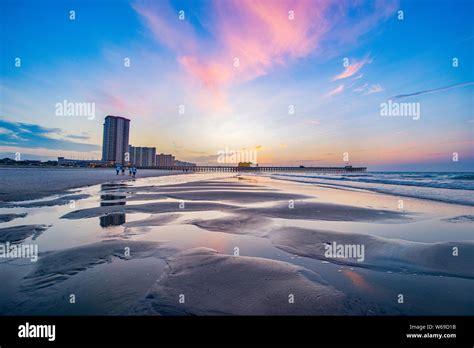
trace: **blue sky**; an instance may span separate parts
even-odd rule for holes
[[[214,164],[219,151],[226,149],[256,149],[260,164],[341,165],[346,151],[353,165],[365,165],[374,170],[474,170],[473,62],[474,30],[471,18],[474,11],[473,1],[310,1],[306,0],[244,1],[59,1],[5,0],[0,3],[1,39],[1,63],[0,154],[22,153],[26,156],[100,158],[103,117],[109,114],[131,117],[131,144],[157,147],[158,152],[174,153],[180,159]],[[410,117],[381,117],[380,106],[396,95],[415,94],[396,101],[419,103],[421,114],[417,121]],[[95,104],[95,118],[55,115],[55,105],[64,101]],[[69,10],[75,10],[76,20],[69,20]],[[21,67],[14,66],[16,57],[21,57]],[[454,57],[459,59],[459,67],[451,66]],[[451,161],[454,152],[459,154],[459,162]],[[179,20],[179,10],[184,10],[185,20]],[[403,10],[404,20],[398,20],[398,10]],[[130,67],[123,66],[126,58],[130,59]],[[294,114],[289,114],[289,105],[294,106]],[[294,11],[294,18],[289,20],[289,11]],[[180,105],[185,107],[185,113],[179,113]]]

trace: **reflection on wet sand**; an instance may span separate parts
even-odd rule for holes
[[[104,228],[111,226],[116,226],[124,224],[126,221],[126,217],[124,213],[115,213],[100,217],[100,226]]]
[[[411,208],[402,212],[391,208],[391,201],[397,198],[359,192],[335,190],[261,178],[245,180],[236,176],[209,180],[200,175],[190,175],[185,178],[193,182],[176,182],[177,177],[140,180],[128,183],[112,183],[77,190],[79,197],[74,207],[58,203],[67,199],[63,195],[45,207],[0,208],[0,214],[27,214],[19,221],[30,226],[44,224],[49,226],[34,240],[39,244],[40,256],[37,265],[16,262],[0,263],[0,279],[14,279],[0,288],[0,314],[71,314],[214,315],[218,314],[257,315],[312,315],[316,314],[371,315],[411,315],[470,314],[474,309],[472,294],[474,279],[471,269],[474,244],[466,236],[472,223],[468,218],[452,223],[452,217],[470,215],[468,209],[443,205],[443,221],[435,208],[442,205],[406,199],[406,206]],[[364,245],[364,261],[356,262],[350,258],[326,258],[323,245],[331,243]],[[20,238],[20,227],[14,219],[3,223],[0,236],[14,233]],[[63,295],[73,289],[81,297],[80,305],[70,306]],[[409,300],[402,306],[395,301],[398,293],[406,293]],[[390,229],[396,232],[408,236],[405,240],[394,237]],[[454,246],[461,251],[457,257],[451,257]],[[185,294],[186,303],[178,303],[179,294]],[[421,234],[427,239],[421,242],[412,240]],[[33,236],[25,234],[26,242],[32,242]],[[383,236],[374,235],[373,231],[384,231]],[[294,303],[287,302],[290,295],[296,299]],[[426,232],[419,226],[425,226],[431,230]],[[453,295],[446,299],[446,292]]]
[[[102,228],[106,228],[110,226],[117,226],[126,223],[126,213],[120,213],[116,212],[114,213],[108,214],[100,217],[100,225]],[[115,206],[126,205],[126,195],[114,194],[109,193],[105,194],[100,194],[100,206]],[[110,183],[106,184],[101,184],[101,191],[104,192],[122,188],[126,188],[128,185],[117,183]]]

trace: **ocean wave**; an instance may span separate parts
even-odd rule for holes
[[[461,174],[463,175],[458,175],[451,178],[453,180],[474,180],[474,174]]]
[[[436,174],[421,174],[423,175],[397,174],[387,173],[376,175],[333,175],[329,174],[325,175],[321,175],[287,174],[282,173],[276,175],[290,177],[307,178],[320,179],[334,181],[343,181],[378,184],[423,187],[428,187],[445,189],[464,190],[474,190],[474,183],[469,181],[474,181],[474,174],[461,174],[453,176],[453,174],[448,175],[444,173]],[[425,180],[429,178],[432,180]]]
[[[400,174],[386,173],[379,174],[379,178],[375,177],[371,178],[351,178],[338,175],[324,175],[275,173],[270,176],[276,179],[294,181],[318,185],[332,186],[336,188],[349,189],[361,189],[378,193],[409,197],[429,200],[453,204],[457,204],[470,206],[474,206],[474,196],[472,193],[474,186],[472,182],[459,182],[447,181],[446,175],[454,176],[453,174],[439,173],[439,182],[429,181],[404,180],[400,178]],[[396,175],[399,179],[394,179]],[[386,178],[389,176],[393,178]]]

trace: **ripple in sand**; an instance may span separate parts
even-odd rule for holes
[[[52,251],[41,255],[33,271],[24,278],[23,291],[34,291],[40,288],[47,287],[68,279],[71,276],[100,264],[111,262],[113,258],[118,258],[124,260],[142,258],[159,255],[163,253],[164,257],[169,256],[169,250],[165,248],[160,248],[162,243],[156,242],[142,241],[109,240],[101,242],[68,249],[57,251]]]
[[[272,221],[271,219],[254,215],[241,215],[239,214],[216,219],[202,220],[193,220],[186,222],[188,223],[209,231],[239,234],[248,234],[260,236],[264,236],[271,227]]]
[[[28,238],[31,237],[35,239],[42,233],[50,227],[46,225],[31,224],[33,225],[23,225],[4,228],[0,228],[0,243],[4,243],[8,242],[13,243],[19,243]]]
[[[410,272],[468,278],[474,278],[474,242],[466,242],[423,243],[383,238],[376,236],[320,230],[313,230],[295,227],[285,227],[272,230],[268,235],[273,244],[277,247],[287,252],[316,259],[329,261],[333,263],[345,264],[384,271]],[[334,242],[340,245],[359,245],[364,246],[364,260],[359,263],[356,259],[330,258],[325,257],[326,245]],[[458,256],[453,255],[453,248],[457,248]]]
[[[17,214],[13,213],[9,213],[5,214],[0,214],[0,223],[4,222],[8,222],[18,218],[23,218],[27,216],[27,213],[21,213]]]
[[[411,219],[407,213],[386,210],[369,209],[360,207],[338,204],[302,201],[295,203],[291,210],[286,202],[285,204],[279,203],[272,207],[244,208],[240,209],[239,212],[250,214],[256,214],[262,216],[290,219],[327,220],[328,221],[360,221],[375,222],[379,221],[406,222]]]
[[[284,201],[309,198],[312,197],[297,194],[293,194],[274,192],[266,192],[254,191],[250,192],[246,191],[226,191],[223,190],[219,191],[207,191],[185,192],[170,194],[165,195],[170,198],[182,200],[195,200],[232,202],[233,203],[245,203],[268,202]]]
[[[211,249],[205,248],[196,248],[174,255],[168,259],[168,266],[164,274],[149,293],[146,298],[129,311],[133,314],[192,315],[314,315],[337,314],[367,314],[367,310],[360,302],[348,299],[343,293],[322,282],[317,274],[301,267],[278,261],[252,257],[222,255]],[[295,299],[291,304],[290,296]]]
[[[195,211],[218,210],[216,211],[235,209],[238,207],[230,205],[217,203],[193,202],[185,202],[184,208],[180,208],[180,202],[155,202],[146,204],[128,205],[104,206],[77,210],[68,213],[62,216],[61,219],[79,219],[97,217],[113,213],[161,213],[178,212]]]
[[[474,222],[474,215],[462,215],[450,218],[449,218],[442,220],[444,221],[452,223],[470,223]]]
[[[68,204],[72,201],[76,201],[90,197],[90,194],[75,194],[73,195],[66,195],[58,198],[50,199],[42,199],[37,201],[27,202],[17,202],[7,203],[2,207],[7,208],[19,208],[17,207],[26,208],[31,208],[48,207],[53,206],[64,205]]]

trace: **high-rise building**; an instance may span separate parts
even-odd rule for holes
[[[175,158],[173,155],[169,154],[165,154],[161,153],[162,154],[156,155],[156,166],[174,166]]]
[[[156,148],[152,147],[137,147],[130,145],[129,148],[130,160],[130,164],[140,167],[155,166]]]
[[[102,159],[105,162],[113,164],[123,164],[125,161],[125,155],[129,147],[129,140],[130,120],[120,116],[109,116],[105,117],[103,138]]]

